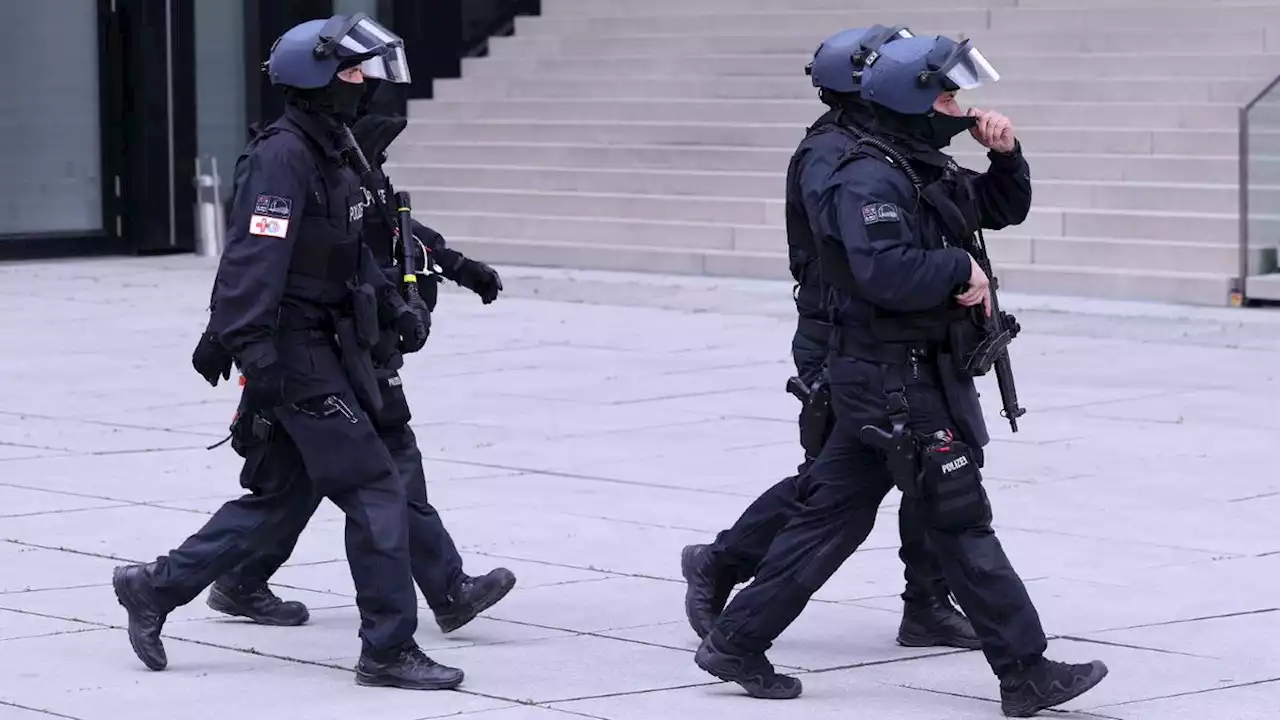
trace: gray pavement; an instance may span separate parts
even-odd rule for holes
[[[424,693],[358,688],[349,673],[358,651],[352,581],[344,562],[340,514],[326,505],[277,579],[280,593],[311,605],[313,622],[302,628],[265,628],[217,617],[199,600],[174,614],[166,628],[170,670],[151,674],[131,654],[108,578],[115,563],[151,559],[192,533],[219,504],[237,494],[237,456],[228,448],[204,450],[223,436],[237,397],[233,386],[211,389],[189,369],[189,352],[203,324],[213,261],[178,257],[0,265],[0,720],[161,720],[372,717],[408,720],[456,715],[495,720],[845,717],[913,720],[999,718],[996,686],[979,652],[903,650],[894,644],[902,582],[891,496],[871,537],[774,647],[773,661],[804,675],[806,694],[794,703],[754,702],[697,670],[691,659],[696,642],[682,618],[679,547],[709,538],[798,462],[794,400],[781,389],[789,373],[790,287],[780,283],[505,268],[508,296],[489,308],[456,288],[444,295],[426,356],[412,359],[405,373],[436,502],[474,573],[503,563],[519,575],[518,588],[484,618],[451,636],[441,637],[425,611],[418,639],[430,654],[469,673],[460,692]],[[1010,297],[1026,331],[1013,348],[1020,393],[1028,412],[1015,436],[995,413],[995,383],[982,380],[993,436],[986,473],[1000,536],[1037,602],[1057,659],[1107,661],[1113,673],[1101,686],[1054,717],[1186,720],[1280,718],[1280,475],[1278,471],[1280,314]]]

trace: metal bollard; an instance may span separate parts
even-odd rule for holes
[[[198,254],[203,257],[219,257],[222,251],[225,235],[225,221],[220,193],[220,178],[218,171],[216,157],[209,156],[211,173],[203,174],[203,159],[198,157],[196,163],[197,174],[195,180],[197,191],[197,201],[196,214],[198,226],[197,247]]]

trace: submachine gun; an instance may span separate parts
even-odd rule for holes
[[[430,312],[437,304],[439,276],[431,270],[433,265],[428,249],[415,238],[412,230],[410,195],[406,192],[396,192],[393,198],[396,204],[396,210],[394,214],[386,202],[376,174],[361,149],[349,127],[343,125],[342,132],[344,146],[342,150],[372,196],[372,202],[393,235],[393,257],[395,248],[399,249],[397,284],[399,291],[409,307],[426,307]],[[426,283],[419,283],[420,276],[426,278]],[[421,267],[418,266],[419,251],[421,255]]]
[[[1002,404],[1001,416],[1007,419],[1013,432],[1018,432],[1018,420],[1027,410],[1019,405],[1015,383],[1007,347],[1020,331],[1020,326],[1014,316],[1000,310],[998,295],[998,280],[993,271],[983,234],[979,229],[967,248],[990,281],[989,291],[991,310],[991,315],[981,318],[984,325],[984,337],[976,349],[967,357],[965,371],[974,376],[982,376],[994,367]]]

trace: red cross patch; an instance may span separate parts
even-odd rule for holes
[[[261,215],[253,215],[250,220],[249,230],[250,234],[265,237],[286,238],[288,229],[289,220],[269,217]]]

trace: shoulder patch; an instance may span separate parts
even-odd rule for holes
[[[253,214],[274,217],[287,220],[291,217],[291,212],[292,204],[290,199],[269,195],[259,195],[256,199]]]
[[[865,225],[871,225],[879,223],[892,222],[900,222],[900,215],[898,207],[891,203],[871,203],[862,206],[862,214]]]
[[[287,238],[289,220],[256,214],[251,216],[249,224],[249,233],[256,236],[273,237],[283,239]]]

